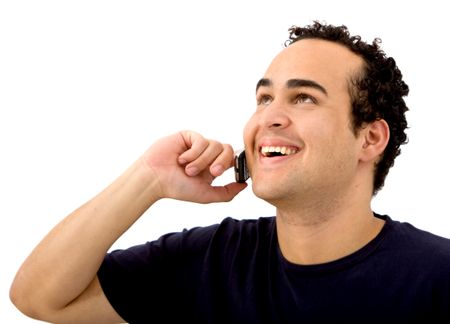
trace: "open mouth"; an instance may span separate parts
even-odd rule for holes
[[[296,154],[299,150],[298,148],[289,146],[262,146],[260,149],[261,154],[265,157],[290,156],[288,155],[291,155]]]

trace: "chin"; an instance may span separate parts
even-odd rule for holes
[[[278,197],[285,196],[284,192],[286,188],[281,181],[276,181],[272,179],[252,179],[252,189],[255,195],[259,198],[271,203],[271,201],[278,200]]]

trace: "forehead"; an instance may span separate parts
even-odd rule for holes
[[[275,84],[283,84],[286,80],[293,79],[305,79],[312,80],[323,85],[331,90],[348,90],[348,83],[352,76],[361,71],[364,64],[363,59],[342,45],[330,41],[315,39],[305,39],[293,43],[278,54],[274,59],[268,68],[264,77],[271,80]]]

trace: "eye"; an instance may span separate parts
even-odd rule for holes
[[[262,94],[257,97],[257,104],[260,105],[267,105],[271,103],[273,99],[272,98],[272,97],[268,95]]]
[[[317,100],[312,96],[308,94],[304,93],[299,93],[295,98],[295,103],[307,103],[316,104],[317,102]]]

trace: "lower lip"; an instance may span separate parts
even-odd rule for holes
[[[259,155],[260,157],[259,159],[261,163],[265,164],[269,164],[280,163],[284,161],[288,160],[297,155],[300,152],[295,153],[290,155],[281,156],[267,157],[261,154]]]

